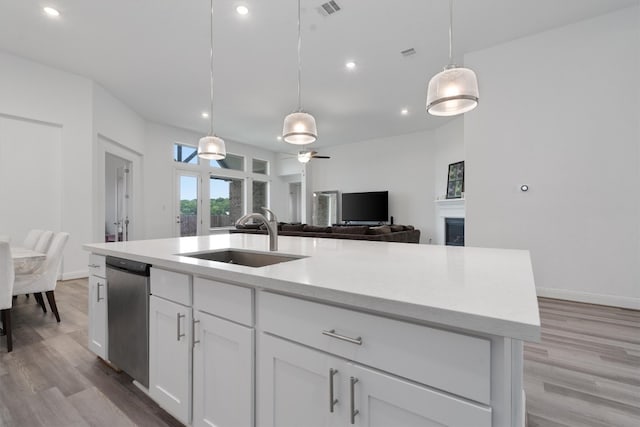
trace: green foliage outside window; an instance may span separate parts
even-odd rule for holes
[[[219,197],[221,198],[211,199],[210,202],[211,215],[228,215],[230,208],[230,200],[226,198]],[[181,200],[180,205],[180,210],[181,214],[186,215],[197,215],[197,199],[192,200]]]

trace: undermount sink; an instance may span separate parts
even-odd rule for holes
[[[295,260],[305,258],[304,256],[296,256],[290,255],[274,254],[267,252],[256,252],[231,249],[221,250],[194,253],[178,254],[181,256],[191,257],[201,259],[230,264],[234,264],[252,267],[261,267]]]

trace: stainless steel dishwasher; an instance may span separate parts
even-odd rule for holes
[[[108,360],[148,389],[149,379],[149,311],[150,277],[150,265],[135,261],[108,256],[106,259],[108,327]]]

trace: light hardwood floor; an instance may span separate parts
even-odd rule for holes
[[[6,354],[5,337],[0,338],[0,426],[141,426],[177,426],[181,425],[134,386],[126,374],[117,374],[97,359],[87,348],[87,280],[59,282],[56,292],[62,322],[58,325],[50,312],[44,315],[33,299],[18,298],[13,309],[14,351]],[[640,312],[613,308],[546,299],[540,299],[542,326],[542,343],[525,345],[525,388],[527,395],[529,427],[593,426],[604,427],[640,426]]]

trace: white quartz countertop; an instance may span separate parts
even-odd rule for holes
[[[528,251],[361,241],[353,240],[279,236],[279,250],[275,253],[307,256],[298,260],[257,268],[222,263],[182,256],[177,254],[229,248],[268,252],[268,239],[267,235],[229,234],[219,235],[95,244],[85,244],[84,248],[93,253],[120,257],[148,263],[154,266],[285,293],[409,319],[436,323],[446,326],[519,339],[538,341],[540,334],[540,323],[532,267]]]

